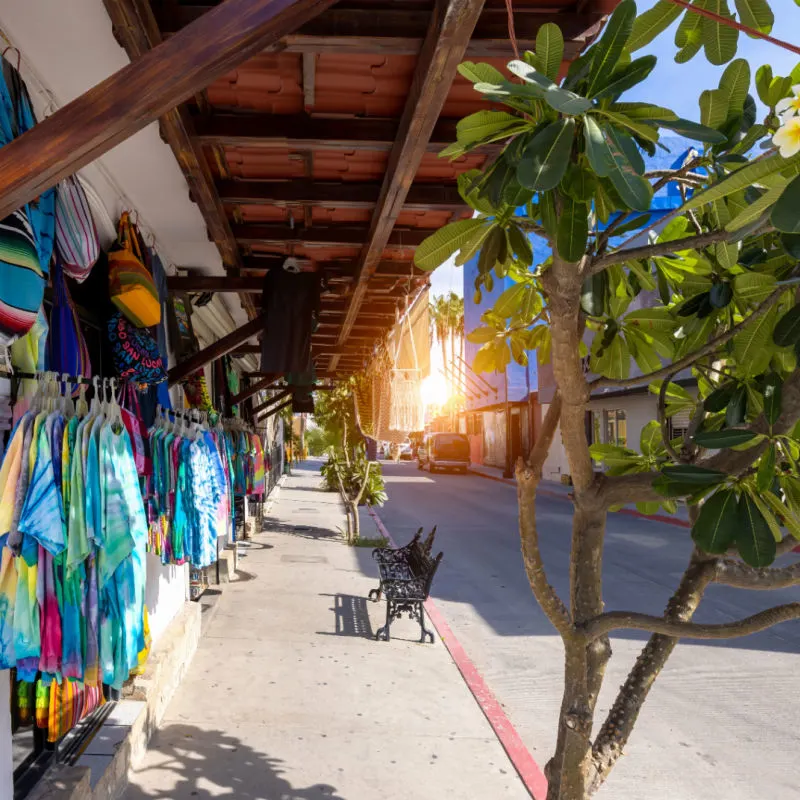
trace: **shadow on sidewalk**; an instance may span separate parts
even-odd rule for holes
[[[332,785],[320,783],[305,788],[295,787],[282,776],[284,762],[260,752],[235,737],[218,730],[203,730],[194,726],[182,724],[171,724],[157,731],[149,745],[151,766],[141,768],[132,775],[132,781],[124,796],[124,800],[202,800],[224,796],[244,800],[277,800],[284,797],[293,800],[344,800]],[[250,689],[257,690],[257,684],[253,684]]]
[[[370,620],[366,598],[347,594],[337,594],[333,595],[324,593],[319,596],[334,598],[334,607],[330,609],[335,612],[335,631],[318,631],[318,635],[333,636],[344,636],[369,639],[374,639],[375,634]]]
[[[274,518],[266,518],[261,533],[281,533],[308,539],[322,540],[323,539],[344,541],[342,533],[337,530],[302,523],[292,524],[280,521]]]

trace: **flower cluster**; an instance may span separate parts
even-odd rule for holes
[[[773,137],[773,142],[779,149],[781,156],[788,158],[800,152],[800,84],[792,86],[792,95],[779,101],[775,108],[781,120],[781,126]]]

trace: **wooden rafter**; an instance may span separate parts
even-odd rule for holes
[[[331,5],[335,0],[224,0],[226,1],[48,117],[21,136],[0,149],[0,217],[6,216],[61,180],[97,158],[233,68],[302,25]]]
[[[182,380],[207,364],[220,358],[259,333],[264,330],[265,320],[263,314],[259,314],[255,319],[251,320],[169,370],[168,374],[169,384],[172,385]]]
[[[270,375],[262,378],[254,382],[250,385],[231,398],[231,405],[237,405],[252,397],[259,392],[267,389],[278,380],[278,376],[274,375]]]
[[[306,114],[288,115],[254,114],[214,114],[206,117],[198,116],[194,122],[196,141],[203,144],[237,146],[306,149],[322,147],[330,149],[389,151],[396,139],[399,122],[389,119],[331,119],[310,116]],[[445,119],[437,123],[427,145],[428,151],[437,152],[456,139],[456,120]]]
[[[217,186],[220,198],[226,203],[247,204],[267,204],[274,205],[297,204],[326,205],[341,208],[373,208],[379,198],[381,187],[380,182],[346,182],[320,181],[309,179],[294,179],[285,181],[223,180]],[[404,205],[408,208],[459,210],[466,207],[456,185],[418,183],[411,185]]]
[[[209,236],[216,245],[226,267],[241,268],[241,255],[229,224],[225,210],[215,189],[212,175],[201,147],[195,142],[192,120],[186,108],[176,107],[166,112],[160,119],[160,128],[163,136],[171,148],[182,170],[190,188],[190,196],[197,204],[205,221]],[[149,3],[135,0],[103,0],[112,22],[115,37],[133,61],[161,43],[161,35]]]
[[[290,226],[276,223],[234,224],[233,230],[236,240],[243,244],[277,244],[287,242],[302,244],[361,246],[364,242],[369,232],[368,226],[348,225],[333,225],[306,227],[302,225]],[[385,243],[401,247],[416,247],[433,231],[421,229],[412,229],[394,230],[390,229]]]
[[[285,52],[346,53],[416,55],[421,51],[429,20],[428,13],[420,10],[333,8],[284,38],[278,47]],[[519,50],[533,49],[537,31],[546,21],[559,24],[568,40],[581,37],[600,21],[600,14],[584,13],[580,14],[556,13],[550,10],[515,8],[515,26]],[[483,11],[475,29],[474,36],[465,49],[466,57],[511,57],[512,53],[508,40],[507,13],[502,3]],[[173,2],[156,13],[163,32],[174,32],[201,16],[208,9],[201,3],[191,6],[183,6]],[[581,44],[580,40],[574,43],[568,41],[566,53],[567,59],[576,56]]]
[[[380,197],[373,214],[370,230],[360,257],[355,288],[340,332],[339,345],[343,345],[351,331],[366,296],[368,282],[393,235],[393,228],[423,156],[435,124],[438,118],[483,7],[483,0],[437,0],[419,58],[400,124],[398,136],[390,154]],[[335,354],[329,364],[334,370],[338,364],[339,357]]]

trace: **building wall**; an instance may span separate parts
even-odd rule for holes
[[[13,771],[11,725],[10,704],[10,672],[6,670],[0,670],[0,798],[13,798]]]

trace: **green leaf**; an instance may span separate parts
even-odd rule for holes
[[[515,314],[518,310],[525,296],[528,286],[524,283],[519,283],[511,286],[503,291],[495,302],[493,309],[500,317],[507,318]]]
[[[708,431],[697,433],[693,438],[694,442],[701,447],[708,449],[721,449],[733,447],[747,443],[758,435],[751,431],[728,428],[720,431]]]
[[[696,486],[710,486],[720,484],[728,477],[726,473],[716,470],[710,469],[688,464],[680,464],[678,465],[670,465],[662,467],[662,474],[672,481],[685,484],[692,484]]]
[[[649,457],[653,457],[659,454],[665,450],[662,437],[662,433],[660,423],[656,420],[652,420],[643,427],[640,436],[640,449],[642,454]]]
[[[724,410],[732,398],[736,385],[732,382],[727,382],[715,390],[705,398],[703,405],[706,411],[712,413],[716,413]]]
[[[562,259],[571,262],[579,261],[585,255],[588,238],[588,209],[586,204],[578,202],[569,197],[564,197],[561,215],[558,220],[557,241],[557,250]]]
[[[590,366],[593,371],[608,378],[615,379],[623,379],[629,377],[630,367],[630,352],[622,336],[616,334],[610,343],[598,357],[595,353],[590,359]]]
[[[761,499],[783,522],[790,533],[795,539],[800,539],[800,521],[792,510],[781,503],[780,499],[771,491],[767,491],[762,494]]]
[[[590,201],[593,197],[597,187],[597,182],[595,177],[591,170],[585,169],[573,162],[569,165],[564,178],[561,183],[561,188],[574,200],[585,203]]]
[[[750,67],[748,61],[740,58],[733,61],[728,65],[721,76],[719,89],[727,93],[730,112],[742,112],[749,90],[751,79]]]
[[[710,144],[719,144],[723,143],[728,139],[725,135],[713,129],[685,119],[679,118],[675,120],[667,119],[652,120],[658,123],[660,127],[667,128],[675,132],[697,141]]]
[[[617,466],[635,464],[642,461],[639,453],[621,446],[612,444],[596,443],[589,446],[589,451],[593,460],[605,462],[609,466]]]
[[[533,262],[533,253],[531,244],[527,236],[517,225],[512,223],[506,230],[509,245],[509,249],[513,252],[522,264],[527,267],[531,266]]]
[[[724,125],[728,117],[729,109],[729,98],[728,93],[720,89],[704,90],[700,95],[699,101],[701,112],[701,123],[713,129],[717,129]]]
[[[623,102],[615,103],[611,106],[611,111],[623,114],[633,120],[644,119],[653,121],[655,123],[659,120],[677,120],[678,118],[674,112],[666,108],[656,105],[640,102]]]
[[[614,166],[608,176],[623,200],[630,209],[641,211],[646,211],[650,209],[653,193],[652,185],[645,179],[637,174],[626,155],[613,139],[607,140]]]
[[[775,474],[776,456],[777,458],[776,448],[774,443],[770,443],[760,460],[756,475],[756,483],[760,492],[766,492],[772,484]]]
[[[459,120],[456,127],[459,144],[489,143],[498,139],[507,138],[515,134],[529,129],[532,125],[519,117],[501,111],[481,110]]]
[[[771,105],[770,102],[769,92],[773,77],[773,71],[771,65],[765,64],[758,68],[756,72],[755,82],[758,95],[762,102],[767,106]]]
[[[756,375],[766,370],[772,357],[772,335],[775,324],[776,310],[773,308],[755,321],[750,323],[739,333],[733,339],[733,353],[740,368],[744,367],[749,375]]]
[[[473,363],[473,369],[475,373],[492,372],[496,371],[494,340],[482,346],[476,353]]]
[[[759,303],[768,297],[775,288],[776,280],[772,275],[757,273],[742,273],[734,277],[733,284],[734,294],[737,300],[746,304],[750,304]]]
[[[554,109],[568,115],[581,115],[592,106],[591,101],[572,92],[559,87],[549,78],[540,73],[524,61],[515,60],[508,63],[509,71],[523,79],[532,91]],[[524,94],[526,87],[515,84],[503,83],[504,90],[512,92],[521,90]]]
[[[776,543],[769,526],[754,500],[748,493],[743,493],[739,500],[737,512],[738,520],[736,538],[736,543],[742,559],[752,567],[765,567],[770,565],[776,557]]]
[[[585,151],[592,168],[599,177],[607,177],[615,167],[615,162],[607,141],[601,129],[591,116],[586,116],[584,120]]]
[[[517,169],[517,177],[521,185],[534,191],[545,191],[555,188],[563,178],[570,160],[575,128],[575,119],[565,118],[549,125],[536,135],[524,152]]]
[[[800,306],[795,306],[782,316],[775,326],[773,333],[773,342],[780,347],[795,346],[800,340]]]
[[[764,386],[762,393],[764,396],[764,415],[767,419],[770,425],[774,425],[778,420],[781,414],[781,406],[783,391],[783,382],[780,377],[773,372],[768,375],[764,380]]]
[[[685,48],[689,46],[695,46],[699,48],[702,44],[702,28],[703,16],[692,11],[688,11],[684,16],[676,31],[675,38],[675,45],[680,48]]]
[[[466,335],[466,339],[471,342],[477,344],[484,344],[493,340],[497,337],[498,333],[494,328],[486,326],[482,326],[470,332]]]
[[[625,328],[625,336],[630,352],[641,372],[645,375],[659,370],[662,366],[654,340],[635,328]]]
[[[542,217],[542,224],[549,238],[553,241],[556,237],[558,223],[556,214],[554,198],[551,193],[544,193],[540,200],[540,205]]]
[[[738,505],[735,492],[730,489],[720,489],[705,501],[692,528],[692,537],[698,547],[710,554],[723,554],[731,547],[736,537],[737,525]]]
[[[748,392],[746,385],[742,384],[736,387],[732,392],[726,409],[725,424],[730,428],[743,424],[745,420],[747,410]]]
[[[554,23],[546,23],[539,28],[536,38],[536,54],[540,61],[543,73],[553,81],[557,80],[560,70],[564,52],[564,39],[559,26]]]
[[[774,21],[774,16],[768,3],[766,0],[735,0],[735,5],[739,15],[740,22],[747,27],[752,28],[766,34],[770,33],[773,27]]]
[[[489,235],[496,226],[493,223],[483,220],[483,225],[475,230],[462,245],[460,250],[455,259],[455,265],[460,266],[464,265],[480,251]]]
[[[714,20],[704,17],[702,28],[703,42],[707,59],[711,64],[718,65],[725,64],[735,56],[738,42],[738,30],[719,23]],[[727,0],[704,0],[705,7],[720,16],[733,19],[728,7]]]
[[[759,183],[769,176],[780,172],[788,167],[800,164],[800,154],[786,159],[775,153],[740,168],[702,192],[697,193],[682,207],[686,210],[697,208],[703,205],[725,197],[733,193]]]
[[[604,270],[603,272],[593,274],[584,280],[581,291],[581,308],[588,315],[594,317],[601,317],[606,313],[609,281],[608,278],[608,271]]]
[[[727,231],[734,232],[741,229],[757,220],[771,207],[778,201],[784,190],[783,183],[781,185],[770,189],[765,192],[754,202],[746,206],[746,208],[724,226]]]
[[[460,64],[457,69],[460,74],[474,84],[479,83],[500,84],[505,80],[505,76],[492,65],[485,63],[476,63],[467,61]]]
[[[797,175],[786,187],[775,204],[770,217],[770,221],[776,229],[784,233],[793,234],[800,233],[800,175]]]
[[[634,52],[650,43],[657,36],[671,25],[682,13],[683,9],[668,0],[660,0],[652,8],[640,14],[634,21],[631,34],[628,40],[627,48],[630,52]]]
[[[589,84],[587,94],[591,97],[604,85],[616,66],[631,35],[636,14],[636,5],[634,0],[623,0],[617,6],[607,23],[600,39],[592,48],[593,54]]]
[[[444,262],[462,246],[476,230],[485,224],[484,220],[478,219],[469,219],[454,222],[444,226],[425,239],[418,247],[415,253],[415,264],[422,270],[431,271]]]
[[[659,138],[657,129],[641,120],[632,120],[623,114],[603,109],[597,108],[597,113],[601,114],[616,125],[622,128],[626,128],[641,137],[652,142],[657,142]]]
[[[651,73],[657,62],[657,58],[651,55],[639,58],[624,66],[618,67],[611,76],[608,83],[596,92],[593,99],[598,100],[607,97],[617,97],[628,90],[644,81]]]

